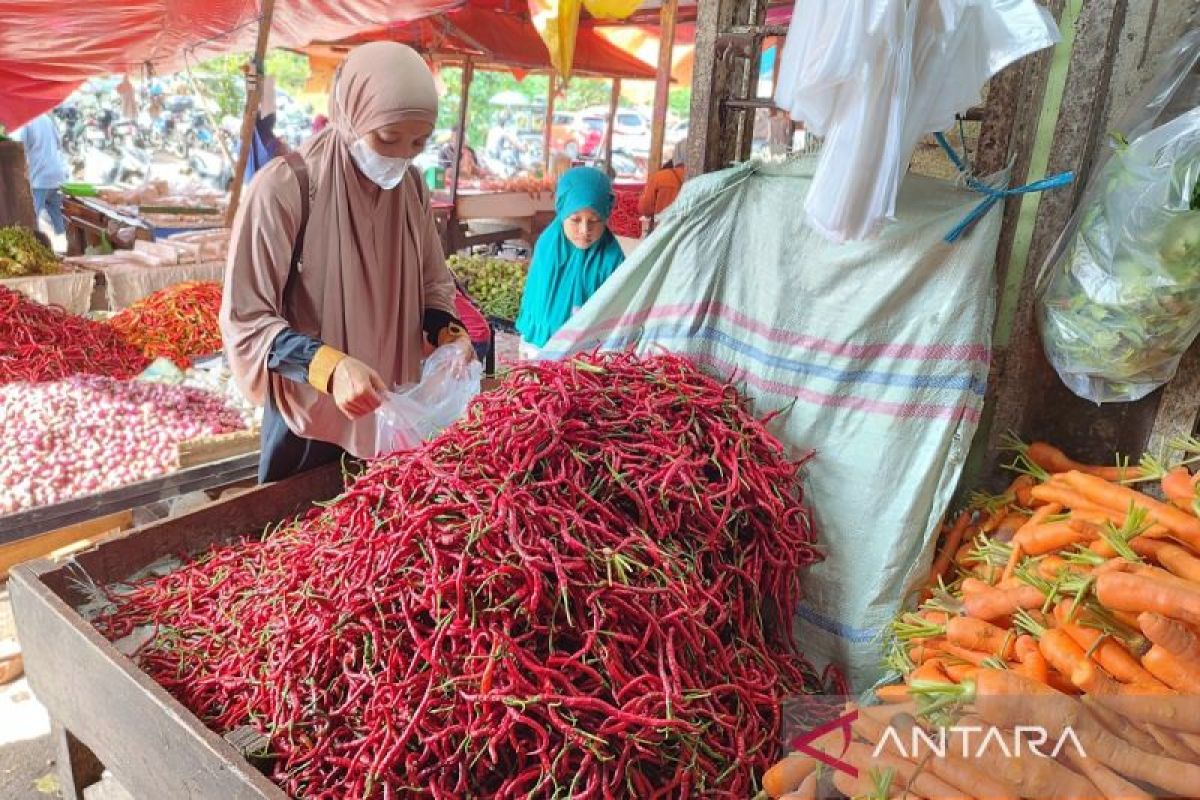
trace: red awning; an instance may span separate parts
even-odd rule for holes
[[[509,13],[480,6],[495,6],[487,1],[472,0],[471,5],[443,14],[407,23],[391,25],[354,35],[335,44],[346,45],[381,39],[403,42],[422,52],[437,55],[473,55],[480,66],[511,68],[542,72],[551,68],[548,50],[531,23],[527,13],[515,12]],[[592,30],[581,27],[577,38],[573,73],[647,80],[655,79],[655,68],[610,42]]]
[[[61,102],[87,78],[116,73],[138,74],[148,61],[157,75],[172,72],[201,59],[229,52],[248,52],[253,49],[259,3],[254,0],[85,0],[77,3],[60,0],[0,0],[0,123],[11,130]],[[363,30],[440,13],[460,5],[463,0],[277,0],[270,43],[282,47],[301,47],[315,40],[339,40]]]

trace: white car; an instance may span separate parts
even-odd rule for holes
[[[636,109],[620,108],[617,113],[614,126],[613,145],[614,151],[623,151],[632,155],[645,157],[650,150],[651,126],[649,119]],[[605,122],[608,117],[608,108],[596,106],[586,109],[580,113],[581,117],[590,119],[598,117]]]

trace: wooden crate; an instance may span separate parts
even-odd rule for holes
[[[284,800],[285,794],[251,765],[227,741],[209,729],[105,639],[75,610],[86,600],[78,586],[82,575],[101,585],[121,580],[163,557],[184,552],[194,553],[294,515],[310,506],[313,501],[331,498],[343,488],[340,465],[334,464],[273,484],[263,486],[186,514],[141,528],[80,554],[64,565],[41,560],[15,567],[9,585],[14,614],[30,685],[51,715],[59,742],[60,781],[66,800],[82,797],[83,787],[98,778],[100,763],[112,771],[117,780],[137,798],[202,798]]]
[[[8,543],[0,546],[0,580],[6,579],[12,567],[23,562],[49,555],[64,548],[69,548],[130,527],[133,521],[132,511],[124,511],[107,515]]]

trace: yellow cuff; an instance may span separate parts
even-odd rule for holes
[[[465,328],[455,323],[451,323],[442,329],[438,335],[437,346],[442,346],[456,340],[463,339],[469,339],[469,335]]]
[[[335,368],[347,355],[327,345],[322,345],[315,354],[308,368],[308,382],[321,393],[330,393],[330,382]]]

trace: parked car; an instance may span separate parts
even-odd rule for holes
[[[613,151],[621,151],[645,158],[649,151],[651,135],[651,125],[649,119],[639,111],[622,107],[618,112],[615,118],[613,141]],[[598,126],[602,142],[607,122],[608,109],[603,107],[592,107],[580,112],[579,117],[583,119],[591,130]]]

